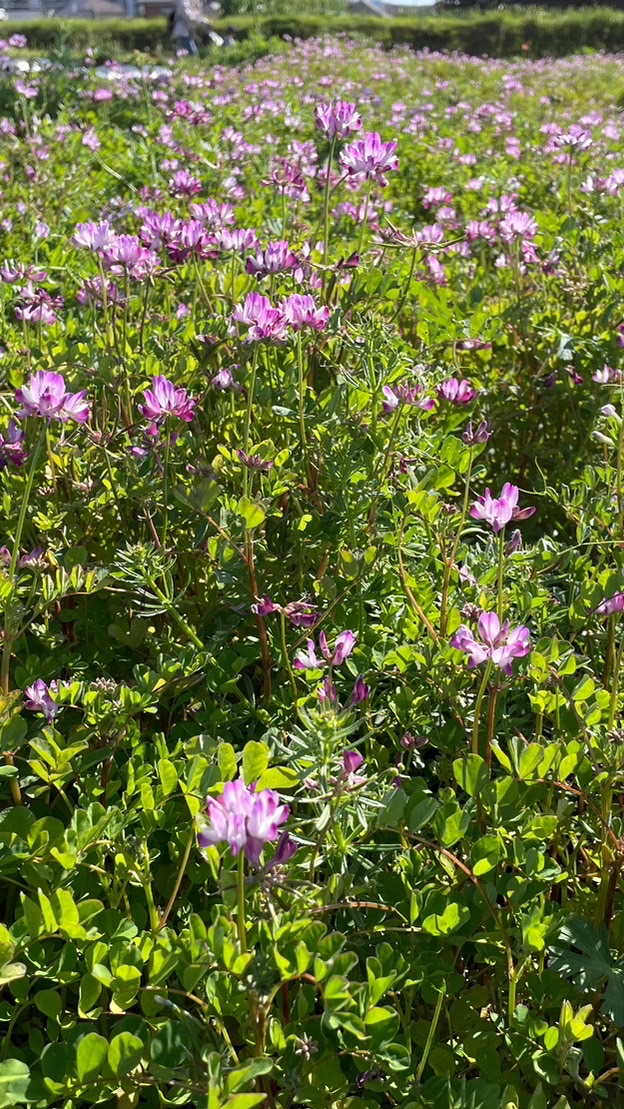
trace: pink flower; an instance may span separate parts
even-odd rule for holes
[[[384,398],[383,407],[385,413],[389,415],[401,405],[415,406],[424,410],[430,410],[435,407],[435,401],[431,398],[421,396],[422,388],[419,384],[411,386],[405,383],[399,383],[392,386],[383,386],[382,390]]]
[[[398,145],[396,141],[382,142],[380,135],[374,131],[366,134],[343,149],[340,156],[340,163],[349,176],[359,175],[368,180],[374,180],[383,187],[387,185],[386,172],[398,169],[399,161],[395,153]]]
[[[362,126],[362,120],[355,104],[338,100],[330,104],[322,103],[317,105],[314,112],[317,128],[324,133],[329,140],[337,139],[341,140],[348,137],[354,132],[360,130]]]
[[[325,329],[329,320],[330,310],[328,306],[317,307],[313,297],[309,295],[293,294],[281,303],[280,308],[284,318],[297,332],[306,326],[319,331]]]
[[[453,377],[446,380],[439,385],[436,390],[440,398],[450,401],[454,405],[458,406],[470,404],[478,394],[476,390],[468,380],[461,380]]]
[[[279,837],[279,826],[285,822],[289,813],[288,806],[280,804],[278,795],[274,790],[266,789],[256,792],[253,786],[247,787],[242,778],[225,784],[223,792],[219,797],[209,799],[207,803],[208,822],[202,828],[198,836],[198,845],[203,848],[223,842],[227,843],[236,857],[242,849],[252,865],[258,866],[265,842],[274,842]]]
[[[13,419],[10,419],[8,427],[5,432],[0,433],[0,472],[10,463],[20,467],[27,458],[27,452],[25,448],[25,432],[17,425]]]
[[[51,699],[50,690],[56,691],[56,682],[52,682],[50,687],[41,679],[37,679],[33,684],[24,690],[25,698],[24,707],[29,710],[43,713],[49,722],[53,720],[60,707]]]
[[[155,376],[152,380],[152,388],[144,390],[145,403],[138,408],[151,423],[149,434],[157,435],[158,425],[169,417],[174,416],[188,423],[193,420],[194,414],[195,400],[189,396],[185,388],[176,388],[170,380],[163,376]]]
[[[268,298],[256,293],[249,293],[246,298],[244,304],[238,306],[234,309],[233,318],[247,326],[249,329],[247,341],[259,341],[264,340],[283,341],[286,335],[287,323],[281,310],[272,306]]]
[[[28,385],[16,390],[16,399],[23,407],[17,412],[17,416],[40,416],[50,420],[55,418],[65,422],[72,420],[81,423],[87,422],[89,415],[89,403],[85,400],[86,390],[73,394],[67,392],[63,376],[50,371],[37,371],[30,379]]]
[[[596,615],[603,616],[609,616],[616,613],[624,611],[624,593],[618,592],[611,597],[604,600],[593,610]]]
[[[103,221],[99,223],[93,223],[93,222],[78,224],[75,229],[72,241],[75,246],[89,249],[95,251],[101,250],[107,246],[114,237],[114,233],[108,221]]]
[[[513,674],[512,666],[513,658],[526,656],[530,650],[530,634],[528,628],[521,626],[510,631],[509,620],[502,625],[496,613],[481,612],[477,625],[479,640],[475,639],[467,625],[461,625],[451,640],[451,645],[467,654],[469,658],[468,667],[472,669],[489,660],[509,676]]]
[[[535,508],[531,507],[521,510],[517,507],[519,494],[519,488],[509,483],[504,483],[500,498],[492,498],[490,488],[486,488],[485,495],[479,498],[471,508],[471,516],[476,519],[483,520],[491,525],[495,533],[499,532],[512,520],[525,520],[534,514]]]

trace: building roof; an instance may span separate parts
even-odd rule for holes
[[[114,0],[68,0],[56,9],[56,15],[63,17],[90,17],[94,18],[113,17],[122,18],[126,16],[125,8]]]

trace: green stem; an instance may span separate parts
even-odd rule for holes
[[[250,439],[250,434],[256,378],[258,355],[258,345],[255,343],[253,355],[250,378],[248,389],[243,441],[243,448],[245,455],[249,455]],[[244,482],[244,496],[248,497],[249,477],[249,470],[247,466],[244,466],[243,480]]]
[[[418,1085],[421,1081],[424,1070],[434,1041],[439,1020],[446,991],[446,984],[444,983],[438,994],[435,1008],[424,1049],[415,1075],[415,1084]]]
[[[288,673],[293,695],[293,707],[295,712],[298,698],[298,694],[295,676],[291,663],[286,640],[286,619],[283,613],[280,613],[280,633],[282,652],[284,665]]]
[[[195,827],[191,824],[191,830],[181,862],[174,887],[171,895],[164,912],[161,917],[157,929],[161,930],[166,924],[169,916],[177,898],[193,844],[195,841]]]
[[[163,521],[162,544],[162,548],[166,549],[167,534],[168,526],[168,507],[169,491],[168,487],[169,469],[171,435],[167,432],[166,437],[166,441],[163,476]]]
[[[449,556],[445,563],[445,568],[441,602],[440,621],[440,635],[444,638],[446,633],[448,602],[448,595],[450,584],[450,578],[457,554],[467,514],[470,491],[470,483],[473,464],[473,454],[472,449],[469,456],[469,463],[465,483],[463,500],[460,520],[458,525],[454,542]]]
[[[502,619],[503,607],[503,581],[504,569],[505,547],[505,532],[502,528],[499,534],[498,562],[497,585],[497,613],[499,620]]]
[[[298,384],[298,400],[301,446],[303,455],[306,484],[308,489],[310,486],[310,473],[307,444],[307,436],[305,424],[305,402],[306,384],[304,371],[302,337],[300,330],[297,337]]]
[[[614,669],[612,677],[611,691],[609,713],[609,720],[608,727],[610,731],[613,728],[617,709],[617,705],[619,682],[623,653],[624,653],[624,634],[617,651]]]
[[[479,733],[480,719],[483,700],[486,692],[493,667],[491,658],[487,663],[477,696],[474,718],[472,738],[472,751],[474,754],[481,755],[479,747]]]
[[[329,230],[329,206],[331,182],[331,170],[335,149],[336,137],[331,140],[327,170],[327,174],[325,186],[324,203],[324,265],[327,266],[328,262]]]
[[[364,241],[367,229],[369,204],[372,188],[372,179],[368,186],[366,197],[361,229],[358,247],[358,254],[361,255],[364,243]]]
[[[403,293],[395,310],[390,320],[390,323],[394,323],[401,313],[408,298],[417,258],[417,248],[413,248],[409,272]]]
[[[237,922],[238,934],[241,950],[244,954],[247,950],[246,923],[245,922],[245,856],[243,851],[240,851],[238,860],[237,883],[237,899],[238,903]]]

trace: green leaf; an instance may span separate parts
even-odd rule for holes
[[[269,788],[274,790],[287,789],[293,789],[299,782],[299,775],[294,769],[284,766],[270,767],[262,773],[257,782],[257,788],[262,789]]]
[[[424,931],[431,935],[438,936],[448,935],[462,927],[470,919],[470,911],[467,906],[456,904],[458,903],[449,903],[442,914],[433,914],[425,918],[422,925]]]
[[[522,780],[527,780],[533,777],[535,771],[541,762],[545,751],[539,743],[532,743],[522,750],[519,760],[519,775]]]
[[[27,966],[20,962],[15,962],[6,964],[0,968],[0,986],[4,985],[12,981],[18,980],[26,976],[27,972]]]
[[[143,1042],[137,1037],[128,1032],[121,1032],[111,1040],[108,1050],[108,1062],[115,1076],[119,1079],[129,1073],[140,1063],[144,1050]]]
[[[587,992],[605,986],[602,1009],[620,1028],[624,1023],[624,960],[613,961],[609,948],[608,935],[603,926],[597,935],[589,922],[575,918],[560,929],[558,938],[566,947],[554,947],[550,965],[552,970],[571,979],[580,991]]]
[[[487,873],[496,867],[501,857],[501,843],[499,837],[493,834],[482,836],[473,846],[471,856],[472,869],[475,876],[478,877]]]
[[[270,753],[268,747],[264,743],[253,741],[249,741],[245,746],[243,750],[242,768],[244,781],[248,786],[257,781],[265,771],[268,765]]]
[[[0,1062],[0,1107],[11,1106],[28,1100],[27,1091],[30,1079],[30,1072],[27,1064],[16,1059],[8,1059]]]
[[[230,781],[236,776],[237,768],[237,759],[235,750],[232,744],[224,742],[219,744],[217,751],[217,761],[221,775],[224,781]]]
[[[261,525],[266,518],[266,514],[260,505],[246,498],[241,498],[238,503],[237,508],[237,512],[243,519],[248,530],[251,530]]]
[[[426,795],[419,798],[414,805],[410,804],[408,808],[407,821],[409,828],[412,833],[416,833],[424,827],[433,817],[439,808],[439,804],[435,797],[431,795]]]
[[[77,1070],[79,1080],[84,1083],[91,1082],[101,1074],[102,1068],[108,1056],[109,1046],[108,1041],[102,1036],[93,1032],[87,1034],[79,1041],[77,1049]]]
[[[477,796],[489,780],[490,772],[486,763],[478,754],[470,753],[453,762],[453,773],[456,781],[461,788],[472,797]]]

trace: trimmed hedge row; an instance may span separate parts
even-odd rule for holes
[[[585,50],[616,52],[624,50],[624,12],[602,8],[589,8],[575,11],[520,13],[506,11],[455,17],[445,15],[403,19],[384,19],[372,17],[270,16],[260,19],[256,31],[250,18],[233,18],[216,22],[215,28],[233,27],[239,40],[276,37],[309,38],[329,33],[366,36],[388,48],[394,45],[407,45],[416,50],[457,51],[473,55],[504,57],[521,54],[533,57],[563,56]],[[7,24],[7,31],[25,33],[30,47],[43,51],[82,50],[89,46],[114,53],[132,52],[160,53],[172,50],[166,19],[136,20],[46,20]]]

